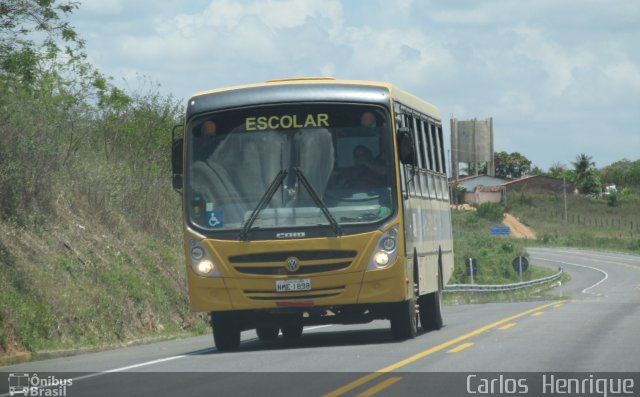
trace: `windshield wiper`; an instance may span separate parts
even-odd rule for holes
[[[247,220],[243,225],[239,235],[239,240],[246,240],[249,231],[251,227],[257,218],[259,214],[273,197],[275,194],[279,186],[283,181],[287,174],[288,173],[286,169],[281,169],[275,177],[261,198],[257,206],[252,212],[250,216]]]
[[[315,204],[320,208],[324,215],[331,225],[336,235],[342,235],[342,229],[338,223],[329,211],[326,205],[319,196],[316,191],[303,173],[298,167],[294,167],[294,171],[297,176],[302,184],[308,192]]]

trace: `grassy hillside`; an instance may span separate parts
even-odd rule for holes
[[[0,246],[2,271],[0,275],[0,301],[2,305],[0,320],[0,354],[24,350],[34,351],[87,346],[107,346],[145,337],[181,335],[206,330],[206,323],[189,312],[184,279],[184,269],[179,234],[171,241],[162,241],[157,237],[125,223],[114,229],[75,207],[59,207],[58,210],[67,212],[48,225],[39,227],[17,228],[13,225],[0,224]]]
[[[565,220],[564,211],[564,199],[562,195],[554,194],[513,193],[508,196],[508,210],[519,218],[521,222],[531,227],[537,232],[539,243],[556,246],[566,246],[623,251],[640,253],[640,196],[630,192],[617,200],[614,207],[606,198],[591,197],[580,195],[567,194],[567,215]]]
[[[470,283],[470,279],[466,274],[465,261],[469,258],[475,258],[478,262],[478,274],[474,278],[474,282],[478,284],[502,284],[520,282],[520,275],[515,272],[511,264],[514,258],[518,256],[526,256],[526,246],[531,243],[526,240],[499,236],[491,236],[490,227],[500,225],[500,221],[496,219],[488,219],[482,216],[482,212],[470,211],[453,211],[454,252],[455,256],[455,271],[450,283],[458,283],[463,284]],[[523,282],[547,276],[553,273],[550,269],[531,266],[523,275]]]
[[[3,113],[0,128],[0,357],[14,352],[85,346],[108,346],[147,337],[181,335],[204,332],[207,321],[189,312],[183,261],[179,196],[172,191],[170,182],[169,149],[171,127],[180,121],[181,107],[173,98],[161,97],[152,86],[127,94],[114,89],[93,91],[95,98],[84,92],[85,86],[69,86],[65,81],[53,79],[35,85],[6,80],[0,86],[0,107]]]

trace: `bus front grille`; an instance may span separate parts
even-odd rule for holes
[[[334,271],[346,268],[352,263],[350,262],[341,262],[341,263],[309,265],[302,265],[295,271],[289,271],[286,267],[281,265],[277,266],[236,266],[235,269],[239,272],[247,274],[264,275],[299,275]]]
[[[291,251],[271,252],[239,255],[227,257],[229,262],[237,272],[245,274],[268,276],[297,275],[302,275],[324,273],[347,269],[353,262],[357,256],[357,252],[352,250],[309,250],[307,251]],[[294,258],[297,264],[294,270],[290,270],[288,262]]]
[[[291,251],[273,252],[249,254],[231,256],[228,258],[230,263],[252,263],[275,262],[283,262],[292,257],[295,257],[302,261],[325,260],[354,259],[358,252],[351,250],[309,250],[307,251]]]

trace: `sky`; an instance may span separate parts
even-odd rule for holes
[[[186,101],[191,95],[204,90],[265,81],[274,78],[323,76],[347,79],[391,82],[439,107],[448,143],[451,116],[459,120],[494,118],[494,151],[519,152],[544,170],[559,162],[572,169],[571,162],[582,152],[592,157],[599,169],[620,159],[639,160],[640,152],[640,1],[631,0],[533,0],[528,2],[504,0],[465,1],[375,0],[162,0],[81,0],[81,6],[69,19],[85,42],[89,60],[118,86],[132,90],[144,89],[143,77],[159,84],[161,93]]]

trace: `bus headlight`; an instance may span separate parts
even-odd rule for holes
[[[394,226],[383,234],[380,238],[377,244],[368,266],[366,270],[384,269],[394,264],[397,258],[397,247],[398,227]]]
[[[196,266],[197,272],[206,275],[210,273],[214,270],[214,263],[209,260],[205,259],[200,261],[199,261]]]
[[[383,251],[379,251],[374,255],[374,259],[373,259],[376,265],[380,267],[386,266],[389,262],[389,254]]]
[[[202,259],[204,257],[205,253],[203,248],[199,246],[196,246],[191,249],[191,259],[194,261],[198,261]]]
[[[396,243],[395,239],[388,237],[382,241],[382,247],[387,251],[391,251],[395,250],[396,244]]]
[[[209,254],[207,249],[202,245],[202,242],[194,239],[189,239],[189,251],[191,263],[191,267],[194,273],[200,276],[207,277],[220,277],[221,275],[219,268],[214,262]]]

